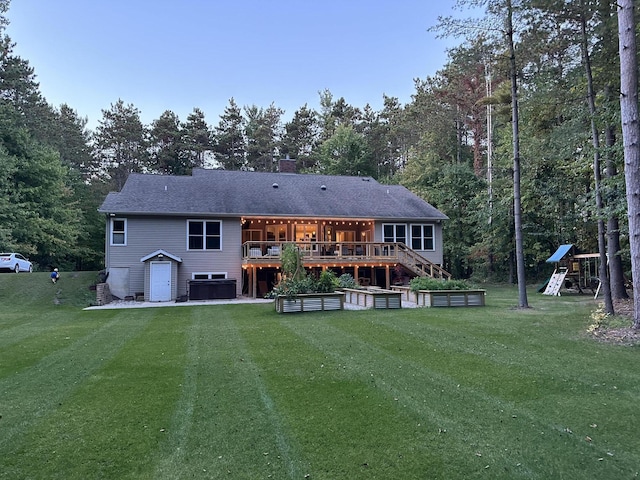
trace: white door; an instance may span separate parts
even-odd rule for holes
[[[150,301],[159,302],[171,300],[171,262],[152,262],[150,266]]]

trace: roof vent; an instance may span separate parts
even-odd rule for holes
[[[276,183],[273,183],[272,187],[275,189],[276,189],[280,186]]]
[[[326,184],[325,186],[324,184],[320,186],[321,190],[323,190],[323,191],[327,189]]]

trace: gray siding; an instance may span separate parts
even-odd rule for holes
[[[105,240],[104,238],[105,244],[105,257],[104,264],[105,268],[109,265],[110,253],[109,243],[110,229],[110,221],[109,216],[105,216]]]
[[[177,296],[186,294],[187,284],[192,272],[227,272],[227,277],[237,279],[237,295],[241,294],[242,265],[241,250],[241,224],[239,218],[218,219],[222,221],[222,251],[187,251],[187,218],[147,217],[127,216],[127,246],[111,246],[108,237],[106,243],[106,268],[129,267],[129,295],[142,291],[149,291],[145,286],[145,264],[140,261],[141,258],[160,249],[181,258],[183,262],[177,268]],[[195,216],[188,219],[195,220],[205,219]],[[206,218],[206,220],[217,220],[214,218]]]
[[[419,222],[413,221],[409,222],[388,220],[390,221],[379,222],[375,222],[374,231],[374,242],[383,242],[383,236],[382,225],[391,223],[396,224],[401,224],[406,225],[407,231],[407,235],[410,236],[410,226],[413,224],[429,224],[434,226],[434,251],[416,250],[415,251],[426,259],[435,264],[442,266],[443,262],[443,250],[442,227],[442,223],[432,222],[427,221]],[[410,242],[410,237],[408,237],[406,242]],[[408,247],[412,247],[409,243]]]

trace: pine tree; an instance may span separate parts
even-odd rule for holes
[[[245,134],[245,120],[240,109],[233,98],[231,98],[228,105],[221,116],[218,124],[214,129],[215,140],[214,153],[215,160],[224,168],[228,170],[238,170],[246,168],[246,160],[247,148]]]

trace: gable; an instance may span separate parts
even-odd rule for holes
[[[182,263],[182,258],[171,254],[166,251],[162,249],[159,249],[147,255],[146,255],[140,259],[140,262],[145,262],[154,258],[158,257],[163,258],[165,257],[178,263]]]

